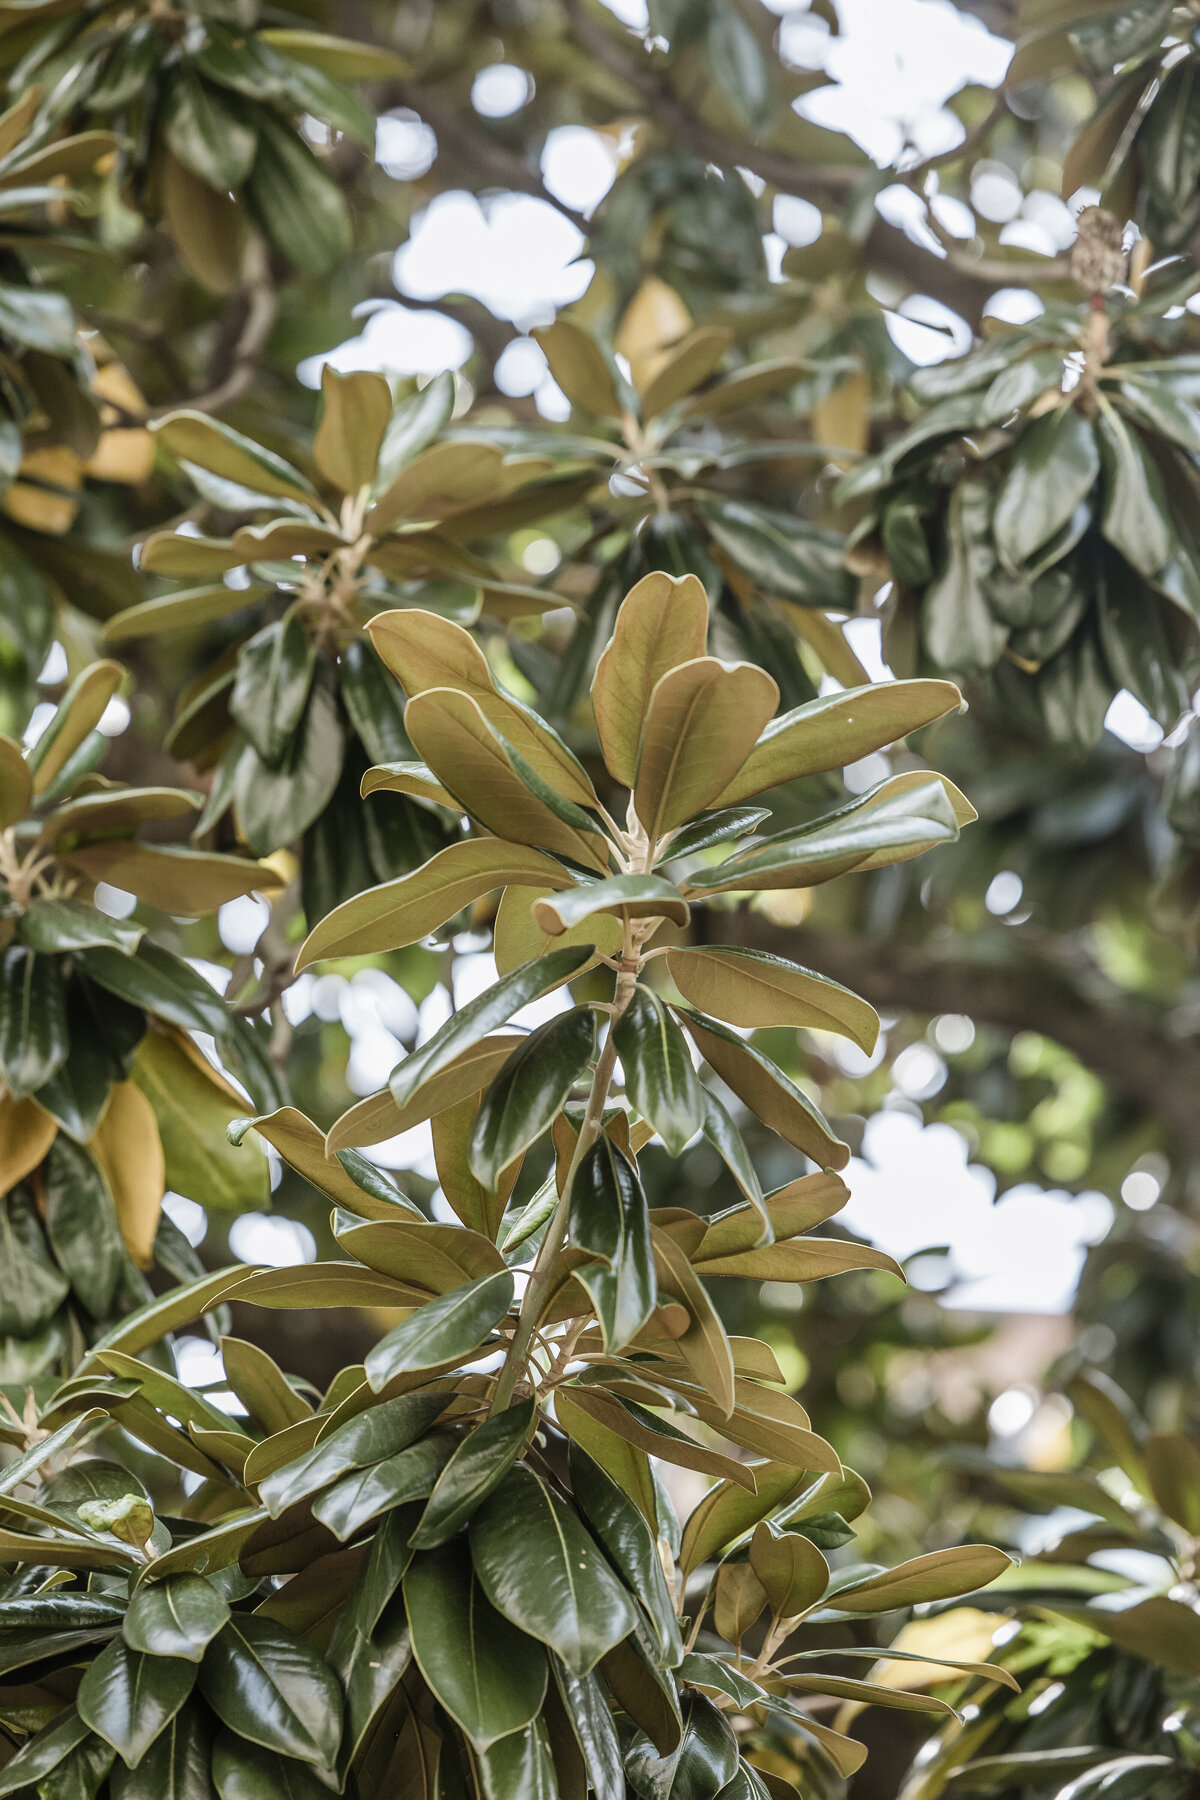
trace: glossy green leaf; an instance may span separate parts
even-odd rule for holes
[[[539,1717],[522,1731],[502,1738],[480,1753],[479,1766],[485,1800],[560,1800],[560,1790],[545,1720]]]
[[[421,940],[483,895],[509,884],[569,888],[573,879],[569,872],[549,856],[535,849],[488,839],[474,839],[450,845],[415,872],[343,903],[310,932],[297,957],[298,970],[325,958],[395,949]]]
[[[626,1756],[626,1770],[633,1787],[642,1794],[687,1796],[689,1800],[714,1800],[736,1775],[738,1766],[737,1740],[725,1716],[708,1699],[693,1689],[687,1692],[682,1702],[682,1735],[678,1747],[664,1758],[645,1737],[637,1737]]]
[[[847,872],[880,867],[911,858],[957,837],[961,825],[975,815],[969,804],[964,818],[960,819],[962,796],[945,778],[915,771],[893,777],[804,830],[783,832],[750,845],[713,867],[693,872],[685,886],[704,892],[816,885]]]
[[[213,1746],[211,1757],[212,1779],[220,1800],[322,1800],[330,1791],[309,1765],[260,1745],[230,1731],[220,1731]]]
[[[1092,423],[1070,400],[1027,425],[1014,451],[1011,467],[995,503],[994,528],[996,545],[1009,567],[1017,571],[1070,520],[1078,505],[1086,500],[1100,472],[1100,456]]]
[[[725,807],[769,788],[857,761],[961,707],[961,695],[951,682],[912,679],[862,687],[818,698],[772,720],[741,768],[718,797],[715,804]]]
[[[979,674],[991,669],[1004,650],[1010,629],[993,605],[998,560],[992,526],[993,495],[989,483],[969,475],[955,485],[945,522],[945,549],[933,581],[926,587],[921,610],[920,629],[922,643],[934,667],[961,675]]]
[[[549,936],[558,936],[596,915],[613,915],[619,918],[666,918],[679,925],[686,925],[690,916],[688,906],[673,883],[654,875],[623,875],[574,887],[532,901],[533,917]]]
[[[349,1471],[383,1461],[406,1448],[430,1426],[444,1405],[444,1396],[418,1393],[402,1395],[371,1408],[334,1430],[316,1446],[261,1482],[260,1493],[273,1518],[279,1517],[289,1506],[329,1485]]]
[[[392,1457],[351,1473],[315,1501],[312,1514],[343,1543],[380,1512],[430,1496],[454,1449],[456,1440],[447,1432],[429,1434]]]
[[[470,1134],[469,1159],[471,1171],[489,1192],[496,1188],[502,1172],[548,1129],[587,1068],[595,1049],[595,1022],[593,1013],[580,1007],[538,1026],[518,1047],[485,1093]]]
[[[59,1133],[47,1156],[44,1207],[45,1228],[58,1264],[71,1278],[72,1286],[94,1319],[107,1319],[128,1261],[111,1192],[101,1169],[86,1149]]]
[[[813,1158],[821,1167],[843,1168],[850,1154],[847,1146],[835,1137],[815,1105],[769,1058],[730,1029],[710,1019],[680,1011],[680,1016],[703,1056],[718,1075],[763,1122]]]
[[[607,1350],[616,1353],[642,1330],[658,1302],[647,1206],[635,1163],[603,1132],[579,1163],[571,1188],[569,1215],[569,1241],[599,1260],[575,1267],[574,1276],[592,1301]]]
[[[110,1780],[112,1800],[214,1800],[209,1768],[209,1746],[198,1712],[191,1705],[185,1705],[164,1728],[133,1771],[119,1764],[114,1767]]]
[[[198,1678],[201,1692],[223,1723],[241,1736],[272,1751],[330,1770],[337,1757],[342,1720],[342,1698],[337,1682],[321,1658],[291,1633],[261,1615],[234,1615],[208,1647]]]
[[[580,1445],[572,1441],[569,1456],[573,1494],[582,1513],[604,1551],[649,1615],[665,1666],[674,1666],[682,1653],[678,1622],[654,1535],[638,1507]]]
[[[548,1675],[545,1655],[540,1645],[514,1626],[491,1606],[473,1572],[471,1557],[465,1543],[458,1542],[416,1553],[404,1576],[404,1592],[416,1660],[432,1693],[479,1751],[532,1723],[542,1708]]]
[[[329,680],[321,680],[319,670],[302,716],[278,763],[267,763],[250,743],[240,752],[234,782],[234,799],[240,825],[253,854],[262,857],[285,845],[309,829],[331,801],[340,774],[344,748],[344,730]]]
[[[19,945],[5,950],[0,965],[0,1069],[12,1098],[19,1100],[53,1078],[65,1061],[69,1050],[65,992],[58,965],[54,957],[37,954]]]
[[[109,946],[127,955],[134,954],[144,934],[144,927],[112,919],[83,902],[69,897],[41,896],[34,899],[22,915],[19,930],[21,940],[29,949],[43,954],[64,953],[87,947]]]
[[[346,1720],[340,1766],[356,1762],[370,1729],[412,1663],[411,1635],[405,1607],[397,1576],[397,1589],[385,1588],[380,1596],[380,1615],[368,1634],[355,1625],[342,1635],[339,1621],[339,1659],[336,1664],[346,1694]],[[390,1517],[407,1521],[413,1510],[406,1506]]]
[[[878,1038],[879,1022],[875,1009],[843,986],[783,958],[751,950],[715,947],[702,949],[671,949],[666,959],[668,971],[684,999],[700,1011],[711,1014],[732,1025],[758,1027],[779,1025],[834,1031],[849,1038],[869,1054]]]
[[[710,1090],[705,1089],[705,1113],[703,1127],[704,1134],[723,1160],[752,1207],[757,1211],[761,1222],[756,1243],[769,1243],[773,1235],[773,1228],[756,1170],[744,1140],[724,1105]]]
[[[432,1549],[451,1538],[506,1475],[526,1443],[535,1413],[532,1396],[484,1421],[464,1437],[440,1474],[410,1541],[414,1549]]]
[[[230,1618],[228,1604],[212,1583],[194,1574],[184,1574],[143,1587],[133,1597],[123,1623],[123,1636],[130,1649],[154,1656],[182,1658],[198,1664],[211,1640]]]
[[[1137,434],[1111,406],[1105,406],[1098,416],[1097,423],[1105,481],[1105,494],[1101,522],[1102,533],[1138,571],[1147,576],[1157,575],[1167,562],[1174,547],[1169,508],[1161,476]]]
[[[484,1276],[420,1306],[373,1347],[365,1362],[371,1387],[377,1392],[398,1374],[432,1368],[458,1360],[465,1360],[477,1351],[511,1306],[514,1290],[513,1275],[507,1271]]]
[[[24,1789],[30,1791],[41,1778],[57,1767],[91,1735],[87,1724],[73,1707],[69,1707],[49,1725],[34,1735],[0,1770],[0,1796],[6,1796]]]
[[[245,191],[255,217],[274,248],[290,262],[310,273],[321,275],[345,259],[352,245],[352,224],[341,189],[297,132],[264,111],[261,116],[257,157]]]
[[[842,560],[841,543],[834,533],[822,529],[788,511],[740,499],[705,499],[698,508],[717,546],[764,592],[801,605],[846,612],[853,609],[854,583]]]
[[[625,1072],[626,1090],[638,1112],[659,1133],[671,1154],[677,1157],[702,1125],[705,1114],[704,1094],[684,1039],[663,1001],[651,991],[639,986],[629,1006],[613,1028],[617,1048]]]
[[[7,1276],[0,1293],[0,1330],[6,1335],[27,1337],[50,1319],[69,1290],[69,1281],[53,1260],[28,1189],[19,1188],[0,1198],[0,1260]]]
[[[190,1660],[146,1654],[133,1650],[119,1637],[112,1641],[85,1673],[75,1701],[82,1719],[113,1747],[128,1765],[135,1766],[186,1699],[196,1679],[196,1665]]]
[[[597,1800],[625,1800],[626,1790],[620,1740],[617,1733],[611,1702],[598,1675],[574,1676],[556,1656],[550,1658],[554,1686],[547,1698],[546,1718],[563,1797],[570,1795],[582,1798],[589,1782]]]
[[[228,709],[248,740],[268,763],[276,763],[281,758],[304,712],[316,665],[314,648],[300,614],[291,608],[283,620],[273,622],[257,633],[241,648]]]
[[[517,968],[464,1006],[428,1040],[404,1059],[393,1073],[389,1084],[396,1106],[403,1108],[421,1086],[443,1071],[466,1050],[477,1043],[523,1007],[565,983],[592,959],[588,946],[561,948]]]
[[[828,1604],[843,1612],[875,1613],[920,1602],[956,1597],[977,1590],[1011,1567],[1012,1559],[999,1550],[987,1545],[964,1545],[917,1557],[890,1570],[854,1582],[830,1595]]]
[[[163,107],[165,137],[175,155],[208,185],[223,194],[242,185],[253,164],[258,136],[244,109],[236,107],[220,90],[184,68],[168,86]]]
[[[635,1621],[633,1603],[574,1514],[525,1466],[513,1468],[473,1516],[468,1530],[475,1573],[492,1605],[528,1635],[550,1646],[574,1673],[584,1676],[609,1649],[632,1631]]]

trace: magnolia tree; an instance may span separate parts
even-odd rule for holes
[[[765,1343],[726,1334],[705,1282],[723,1275],[806,1283],[850,1268],[895,1266],[881,1251],[809,1233],[844,1204],[847,1151],[806,1095],[745,1034],[750,1026],[819,1024],[870,1047],[879,1021],[856,994],[796,964],[757,952],[686,945],[690,904],[710,895],[807,886],[905,860],[956,836],[972,809],[946,778],[913,768],[802,827],[769,832],[763,790],[859,758],[958,705],[949,683],[915,682],[842,693],[778,715],[779,689],[762,668],[708,656],[709,602],[697,579],[649,575],[624,600],[592,685],[608,802],[557,733],[498,686],[468,631],[422,609],[378,614],[371,636],[405,693],[404,730],[424,760],[379,764],[368,779],[441,809],[452,842],[416,870],[348,899],[312,927],[298,962],[403,947],[497,890],[496,982],[459,1010],[329,1135],[288,1106],[230,1126],[235,1145],[253,1128],[331,1201],[340,1260],[201,1276],[103,1329],[114,1304],[67,1255],[60,1210],[108,1207],[131,1249],[141,1220],[104,1172],[130,1142],[102,1127],[72,1164],[30,1171],[15,1224],[35,1236],[39,1197],[63,1272],[23,1251],[44,1304],[72,1295],[101,1327],[71,1374],[18,1421],[29,1447],[0,1477],[0,1547],[11,1566],[0,1599],[6,1729],[28,1735],[0,1772],[0,1793],[151,1795],[479,1794],[502,1800],[546,1794],[786,1796],[807,1769],[852,1774],[864,1749],[814,1714],[811,1697],[947,1708],[869,1679],[881,1646],[787,1651],[804,1621],[848,1621],[974,1590],[1008,1565],[1002,1551],[966,1544],[891,1567],[827,1562],[870,1495],[813,1427]],[[172,1330],[234,1298],[263,1308],[394,1308],[400,1320],[319,1396],[248,1341],[221,1338],[236,1416],[165,1373],[159,1347]],[[9,1001],[65,981],[134,987],[146,946],[70,894],[90,846],[20,863]],[[728,1166],[743,1199],[715,1217],[647,1205],[636,1156],[654,1135],[675,1155],[701,1130]],[[452,1224],[431,1221],[354,1148],[430,1117]],[[733,1115],[697,1072],[689,1041],[728,1093],[819,1168],[766,1195]],[[674,1466],[713,1478],[681,1528],[659,1471]],[[524,1157],[549,1135],[552,1172],[523,1205],[511,1202]],[[107,839],[113,858],[158,873],[160,853]],[[555,995],[549,1018],[525,1034],[512,1029],[522,1010]],[[938,1673],[1012,1681],[1003,1670],[951,1662]],[[178,1032],[138,1014],[137,1034],[172,1045]],[[231,879],[223,861],[199,858],[197,880]],[[111,801],[136,815],[146,797],[117,790]],[[162,953],[147,965],[166,984],[174,961]]]
[[[942,1715],[907,1792],[1115,1784],[1171,1800],[1194,1778],[1196,1467],[1187,1431],[1151,1432],[1088,1358],[1114,1365],[1159,1426],[1189,1414],[1199,1336],[1188,1215],[1162,1207],[1093,1257],[1067,1389],[1077,1422],[1052,1471],[931,1459],[963,1422],[903,1399],[929,1320],[900,1308],[897,1264],[836,1226],[856,1118],[881,1101],[890,1063],[854,1085],[829,1041],[872,1056],[883,1011],[892,1055],[938,1013],[982,1027],[925,1110],[960,1128],[1000,1180],[1189,1196],[1196,1158],[1197,557],[1195,9],[997,0],[986,22],[1016,43],[1001,86],[953,94],[936,154],[905,138],[887,172],[809,114],[840,19],[826,0],[796,20],[748,0],[528,0],[90,5],[0,3],[0,1491],[0,1792],[47,1800],[265,1800],[323,1792],[452,1800],[740,1800],[837,1793],[862,1760],[861,1709],[887,1708],[882,1770],[894,1790],[915,1740],[901,1714]],[[462,190],[534,200],[593,263],[582,298],[515,324],[466,294],[438,303],[470,336],[462,368],[419,380],[325,364],[316,395],[295,376],[396,295],[383,265],[426,207]],[[442,985],[437,1025],[401,1027],[388,1085],[346,1081],[344,1039],[295,1000],[304,970],[392,972],[417,1000]],[[318,1259],[285,1268],[222,1262],[222,1220],[264,1211],[274,1202],[310,1222]],[[551,136],[568,125],[611,151],[612,186],[586,217],[563,198]],[[1019,1576],[975,1537],[1036,1542],[1012,1507],[1075,1506],[1085,1522]],[[947,323],[963,350],[918,371],[897,346],[904,313]],[[751,1335],[759,1299],[830,1275],[788,1327]],[[262,934],[231,960],[213,919],[250,895]],[[438,1174],[381,1172],[382,1149],[420,1128]],[[189,1330],[220,1346],[220,1385],[186,1382]],[[867,1450],[893,1503],[870,1511],[846,1444]],[[491,957],[493,985],[455,993],[456,958]],[[205,1209],[209,1240],[190,1242],[171,1194]],[[525,93],[497,116],[483,74]],[[1134,1549],[1139,1586],[1096,1557]],[[1001,1608],[1022,1620],[992,1663]],[[862,1561],[891,1536],[900,1566]]]

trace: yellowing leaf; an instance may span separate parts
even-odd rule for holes
[[[642,393],[670,359],[670,351],[686,336],[692,325],[691,314],[676,290],[658,277],[652,276],[644,280],[625,309],[615,335],[615,349],[629,361],[635,385]]]
[[[147,904],[174,915],[195,916],[215,910],[227,901],[256,891],[275,892],[283,885],[274,871],[255,861],[246,858],[192,850],[182,846],[160,846],[131,841],[93,843],[61,852],[62,859],[94,881],[103,881],[133,894]]]
[[[692,392],[717,369],[734,340],[734,333],[724,328],[708,327],[692,332],[670,353],[649,382],[642,396],[642,412],[647,419],[652,418]]]
[[[550,857],[530,847],[487,839],[473,839],[448,846],[411,874],[369,890],[335,908],[310,932],[299,953],[296,966],[299,971],[316,961],[346,955],[370,954],[416,943],[484,895],[514,882],[536,884],[546,889],[573,886],[573,877]]]
[[[555,947],[592,944],[605,954],[614,954],[619,951],[623,934],[620,920],[612,915],[598,915],[585,920],[570,930],[552,935],[543,929],[533,912],[534,902],[547,897],[551,890],[510,884],[503,893],[493,926],[493,947],[498,975],[502,975]]]
[[[56,1123],[30,1096],[16,1102],[7,1092],[0,1095],[0,1193],[6,1193],[41,1163],[48,1151],[57,1131]]]
[[[415,747],[438,779],[480,823],[499,837],[512,842],[533,845],[604,872],[608,862],[604,839],[596,832],[586,832],[559,817],[531,791],[516,770],[502,742],[473,697],[453,688],[428,689],[408,703],[404,725]]]
[[[501,490],[504,451],[489,443],[458,439],[433,445],[400,470],[372,507],[366,517],[366,530],[374,537],[385,537],[399,523],[434,522],[466,506],[480,504]]]
[[[714,802],[727,807],[769,788],[857,761],[962,706],[962,696],[952,682],[921,679],[882,683],[823,697],[770,721],[759,743]]]
[[[10,737],[0,734],[0,829],[5,829],[24,817],[29,807],[32,796],[32,776],[20,745]]]
[[[313,459],[321,475],[346,494],[354,494],[371,481],[375,473],[379,449],[392,411],[392,391],[382,375],[360,370],[342,374],[327,361],[321,371],[323,403],[322,417],[313,441]]]
[[[836,450],[863,451],[867,448],[869,428],[870,379],[865,371],[854,371],[814,406],[812,415],[814,435],[817,441]],[[841,459],[840,466],[849,466],[853,458]]]
[[[166,1183],[165,1158],[153,1107],[134,1080],[114,1084],[104,1116],[88,1146],[109,1182],[124,1243],[137,1266],[146,1270],[153,1264],[153,1251]]]
[[[596,793],[577,759],[533,713],[497,689],[487,660],[470,634],[455,623],[417,608],[379,614],[367,627],[378,654],[412,700],[430,688],[456,688],[470,696],[494,728],[562,798],[582,806],[596,806]]]
[[[878,1038],[879,1016],[870,1004],[836,982],[772,955],[734,948],[715,947],[711,949],[670,949],[666,959],[668,971],[684,999],[701,1011],[740,1027],[790,1026],[829,1030],[847,1037],[869,1054]]]
[[[621,416],[623,409],[613,372],[597,342],[585,328],[570,318],[560,316],[551,326],[535,328],[532,335],[544,354],[552,376],[572,404],[597,417],[615,419]]]
[[[56,714],[29,755],[29,765],[33,773],[33,792],[40,795],[50,785],[74,752],[96,726],[124,677],[124,669],[114,661],[99,661],[84,669],[64,695]]]
[[[883,1660],[871,1669],[871,1681],[897,1689],[914,1689],[953,1680],[956,1669],[965,1665],[971,1673],[1013,1686],[1017,1685],[1008,1672],[988,1664],[987,1659],[1004,1618],[972,1608],[959,1607],[931,1618],[913,1620],[903,1627],[889,1648],[929,1660]],[[941,1659],[950,1659],[951,1668]]]
[[[72,450],[62,445],[29,450],[22,461],[19,479],[8,488],[3,500],[3,511],[16,522],[49,535],[61,536],[69,530],[79,510],[83,471],[81,461]]]
[[[113,428],[102,432],[97,448],[84,466],[84,472],[96,480],[136,486],[148,478],[154,465],[155,454],[153,440],[148,431],[140,428]]]
[[[706,656],[675,667],[658,681],[652,694],[643,732],[634,798],[637,813],[653,842],[704,809],[728,783],[747,757],[778,704],[779,690],[767,672],[749,663],[728,665]]]
[[[376,1143],[438,1114],[488,1085],[523,1039],[516,1035],[495,1034],[472,1046],[446,1068],[428,1080],[402,1108],[398,1107],[388,1088],[364,1099],[341,1116],[330,1130],[326,1142],[330,1154],[340,1149]]]
[[[618,612],[612,638],[598,662],[592,688],[592,699],[601,745],[608,768],[615,778],[632,788],[637,775],[639,746],[645,717],[655,685],[671,669],[704,656],[707,641],[708,603],[704,587],[694,575],[676,578],[657,570],[643,577],[626,596]]]
[[[131,1077],[152,1105],[165,1158],[167,1184],[176,1191],[218,1211],[265,1210],[271,1197],[267,1158],[256,1149],[235,1149],[226,1139],[226,1126],[246,1112],[246,1104],[185,1036],[153,1030],[141,1041]]]

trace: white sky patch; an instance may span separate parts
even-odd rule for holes
[[[550,204],[528,195],[502,193],[480,199],[458,190],[440,194],[415,218],[409,240],[396,253],[393,276],[400,293],[434,301],[453,291],[469,294],[483,302],[496,316],[526,327],[552,320],[555,310],[579,300],[592,276],[593,264],[579,255],[584,241],[577,228]]]
[[[617,151],[613,139],[584,126],[571,124],[552,128],[547,135],[541,159],[542,176],[548,191],[564,205],[588,216],[609,192],[617,173]]]
[[[398,303],[376,302],[360,334],[330,351],[304,360],[297,369],[300,380],[312,389],[320,386],[321,368],[326,362],[339,371],[373,370],[394,376],[420,376],[461,368],[469,358],[473,345],[470,333],[459,322],[437,311],[416,311]]]
[[[1159,747],[1164,740],[1164,732],[1142,704],[1128,690],[1122,689],[1114,697],[1106,714],[1104,723],[1107,730],[1137,751],[1149,752]]]
[[[295,1266],[316,1260],[316,1244],[312,1234],[302,1223],[276,1215],[250,1212],[236,1218],[229,1230],[229,1246],[240,1261],[279,1267]]]
[[[905,1112],[884,1110],[867,1121],[862,1158],[853,1158],[847,1173],[852,1198],[838,1221],[899,1259],[946,1247],[953,1284],[944,1302],[951,1307],[986,1311],[1065,1312],[1072,1303],[1088,1246],[1102,1240],[1112,1221],[1113,1207],[1104,1195],[1093,1191],[1076,1197],[1024,1183],[1009,1189],[997,1202],[992,1171],[968,1163],[965,1140],[947,1124],[925,1125]]]
[[[804,67],[823,67],[837,85],[816,90],[797,102],[797,111],[828,128],[846,131],[882,167],[898,155],[907,137],[924,156],[952,148],[964,135],[960,122],[944,108],[946,100],[967,82],[994,87],[1002,80],[1014,47],[945,0],[837,0],[842,29],[838,36],[827,35],[807,12],[791,13],[781,22],[780,47],[786,59]]]

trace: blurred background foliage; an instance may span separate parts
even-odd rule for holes
[[[712,597],[719,654],[763,662],[790,705],[888,674],[952,674],[972,707],[846,772],[795,783],[779,800],[795,823],[900,767],[936,766],[971,796],[980,822],[931,859],[693,926],[804,961],[865,993],[886,1021],[874,1059],[821,1034],[762,1034],[856,1150],[846,1224],[906,1260],[910,1287],[867,1271],[805,1291],[723,1282],[726,1322],[767,1338],[825,1434],[878,1491],[854,1553],[892,1558],[976,1535],[1030,1554],[1010,1664],[1032,1682],[1019,1702],[998,1689],[924,1754],[903,1792],[1065,1790],[1080,1745],[1163,1759],[1121,1772],[1121,1796],[1174,1791],[1195,1760],[1194,1677],[1038,1604],[1039,1546],[1074,1531],[1080,1494],[1045,1509],[993,1471],[1121,1467],[1072,1383],[1114,1379],[1155,1431],[1196,1428],[1200,1177],[1200,730],[1195,726],[1200,339],[1196,8],[1163,0],[903,0],[611,0],[213,0],[141,6],[0,5],[0,531],[0,726],[32,742],[73,674],[112,644],[131,675],[101,721],[111,777],[212,790],[237,725],[229,699],[243,646],[300,595],[325,606],[345,571],[324,544],[189,560],[177,546],[301,518],[286,488],[213,473],[154,424],[174,408],[216,418],[317,482],[340,542],[361,533],[312,450],[322,364],[383,372],[399,419],[425,418],[421,446],[475,443],[522,474],[432,500],[402,528],[425,535],[355,586],[339,635],[312,638],[332,670],[381,606],[428,605],[473,625],[500,682],[548,711],[586,761],[590,669],[619,597],[648,568],[698,572]],[[410,799],[387,848],[349,851],[336,832],[365,764],[351,737],[343,781],[306,810],[280,778],[273,897],[235,899],[194,924],[139,910],[252,1020],[295,1104],[327,1126],[484,981],[492,922],[483,908],[438,943],[289,978],[304,914],[427,856],[446,819]],[[204,1211],[203,1182],[165,1206],[206,1264],[335,1254],[323,1199],[276,1166],[272,1210]],[[365,1345],[377,1321],[234,1320],[318,1383]],[[643,1157],[651,1203],[717,1210],[737,1195],[703,1143],[677,1163]],[[891,1713],[854,1727],[892,1746],[858,1780],[891,1794],[926,1728]],[[437,1162],[419,1129],[378,1152],[421,1204],[437,1210]],[[237,813],[208,807],[201,848],[244,848]],[[958,1760],[1049,1751],[1068,1760],[949,1775]],[[220,1381],[210,1347],[196,1337],[181,1350],[187,1379]],[[777,1145],[757,1145],[768,1187],[801,1172]],[[176,600],[154,631],[126,628],[131,607]],[[1080,209],[1099,204],[1113,223],[1075,239]]]

